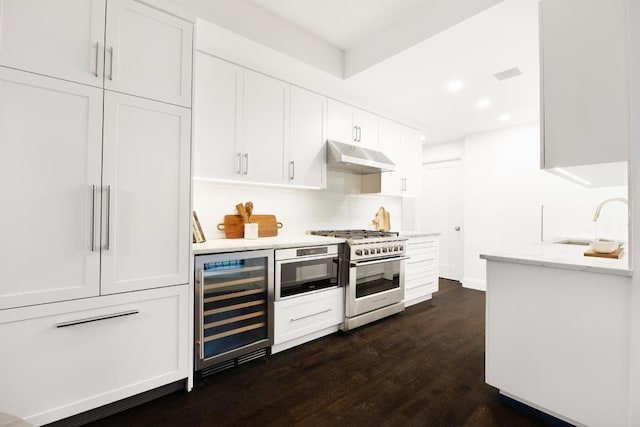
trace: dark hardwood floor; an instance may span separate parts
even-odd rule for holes
[[[484,383],[484,351],[485,297],[483,292],[464,289],[456,282],[440,280],[440,290],[431,301],[409,307],[402,313],[355,330],[350,333],[337,333],[275,355],[199,380],[191,393],[181,391],[93,423],[93,426],[380,426],[535,426],[545,425],[542,421],[501,401],[497,390]]]

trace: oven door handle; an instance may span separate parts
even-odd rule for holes
[[[362,262],[355,262],[351,263],[351,267],[357,267],[371,265],[377,264],[394,261],[400,261],[410,259],[410,257],[408,256],[404,256],[400,257],[386,258],[372,261]]]

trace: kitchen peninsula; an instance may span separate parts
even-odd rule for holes
[[[584,425],[627,425],[629,405],[629,304],[631,275],[626,254],[620,260],[587,257],[582,255],[587,246],[546,242],[528,245],[511,251],[482,254],[481,258],[487,260],[486,341],[486,382],[500,389],[501,394],[573,424]]]

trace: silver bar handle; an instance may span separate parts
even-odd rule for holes
[[[357,142],[361,142],[361,127],[359,126],[357,126]]]
[[[295,178],[295,161],[290,161],[290,180],[294,180]]]
[[[91,217],[90,238],[91,242],[90,247],[91,252],[95,252],[95,211],[96,189],[96,185],[91,185]]]
[[[351,263],[351,267],[356,267],[372,265],[395,261],[400,261],[410,259],[410,257],[408,256],[403,256],[401,257],[393,257],[376,260],[372,261],[362,262],[353,262]]]
[[[94,322],[99,321],[115,318],[128,316],[132,315],[139,314],[139,310],[137,309],[132,310],[105,315],[87,318],[82,319],[73,321],[64,322],[56,324],[56,328],[61,328]]]
[[[353,126],[352,129],[352,140],[355,142],[357,142],[357,126]]]
[[[245,164],[244,171],[244,175],[248,175],[249,158],[249,154],[247,153],[244,154]]]
[[[111,187],[109,184],[106,189],[107,194],[106,199],[106,237],[105,250],[110,250],[110,235],[111,203]]]
[[[290,318],[290,321],[297,321],[308,318],[316,316],[330,312],[333,309],[329,308],[322,311],[314,313],[299,317],[295,318]]]
[[[113,80],[113,66],[114,52],[114,48],[112,45],[109,49],[110,55],[110,67],[109,80]]]
[[[98,42],[96,42],[95,51],[95,77],[99,77],[99,68],[98,70],[99,64],[99,47],[100,43]]]
[[[237,174],[242,174],[242,155],[241,153],[237,153]]]
[[[203,317],[204,307],[204,286],[205,274],[204,269],[200,269],[197,276],[196,283],[196,291],[199,298],[196,309],[197,323],[197,327],[196,336],[199,338],[196,344],[198,348],[197,351],[200,359],[204,359],[204,344],[203,346],[204,338],[204,321]]]

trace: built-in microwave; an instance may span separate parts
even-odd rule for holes
[[[341,286],[340,271],[341,245],[333,244],[320,246],[285,249],[279,249],[275,251],[275,299],[278,300],[303,294]]]

